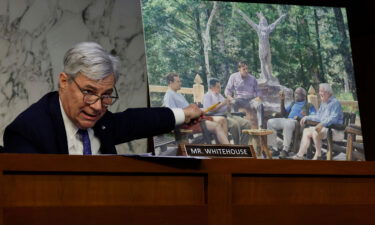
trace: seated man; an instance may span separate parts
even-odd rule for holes
[[[153,136],[171,131],[175,126],[201,116],[202,112],[196,105],[192,104],[182,110],[178,109],[173,110],[164,107],[154,108],[148,108],[128,109],[122,112],[112,113],[107,109],[119,98],[115,86],[120,74],[117,70],[119,67],[117,58],[113,56],[97,43],[89,42],[82,42],[69,49],[64,56],[64,67],[58,78],[59,86],[58,91],[48,93],[43,97],[24,111],[12,122],[6,128],[4,134],[4,148],[6,153],[33,153],[83,155],[110,154],[118,154],[115,145],[136,139]]]
[[[310,120],[315,121],[320,123],[315,126],[304,129],[301,144],[298,153],[291,159],[304,159],[304,154],[305,155],[310,144],[311,139],[313,139],[316,149],[315,156],[314,154],[313,160],[321,159],[321,154],[322,140],[327,138],[328,126],[332,124],[343,124],[343,113],[341,105],[339,101],[333,96],[333,92],[331,86],[327,83],[323,83],[319,85],[319,93],[321,100],[321,104],[318,111],[315,115],[304,116],[300,122],[302,126],[306,120]],[[333,129],[333,140],[343,139],[344,133]]]
[[[251,75],[248,71],[248,65],[244,62],[238,62],[238,68],[239,72],[233,73],[230,77],[228,81],[227,85],[225,89],[225,95],[229,101],[234,102],[234,108],[237,112],[239,108],[245,108],[250,117],[251,127],[253,129],[257,129],[262,127],[262,110],[263,104],[261,103],[260,94],[258,88],[258,83],[255,77]]]
[[[232,116],[228,111],[228,107],[229,101],[220,94],[221,88],[220,81],[214,78],[209,81],[209,88],[208,92],[204,95],[203,104],[203,108],[207,108],[219,102],[222,102],[215,109],[211,110],[211,114],[214,118],[226,116],[228,122],[228,126],[229,130],[232,135],[235,144],[248,145],[249,138],[249,134],[241,134],[243,129],[250,129],[250,123],[249,121],[238,116]]]
[[[169,73],[166,78],[168,85],[168,89],[164,97],[163,102],[163,106],[165,106],[172,109],[177,108],[184,108],[188,106],[189,104],[182,94],[177,93],[177,91],[181,89],[181,81],[178,75],[174,73]],[[224,121],[222,123],[214,122],[216,121],[205,120],[204,122],[207,127],[207,129],[211,132],[215,134],[220,144],[229,144],[228,138],[227,135],[227,131],[224,130],[223,127],[227,126],[225,118],[220,121]]]
[[[285,100],[285,96],[284,92],[280,92],[280,97],[281,103],[280,107],[282,116],[288,118],[272,118],[267,121],[267,128],[274,131],[274,133],[268,136],[268,141],[267,141],[273,152],[276,156],[278,152],[277,143],[277,137],[276,133],[278,129],[283,131],[283,149],[279,155],[280,158],[287,158],[290,147],[297,120],[296,119],[297,117],[302,118],[302,117],[316,113],[315,107],[311,104],[306,101],[306,91],[303,87],[298,87],[294,93],[294,100],[286,109],[284,104]]]

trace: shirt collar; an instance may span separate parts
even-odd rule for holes
[[[250,73],[247,73],[245,77],[242,77],[241,73],[239,71],[238,73],[238,77],[243,80],[244,80],[250,77]]]
[[[79,128],[70,120],[66,114],[66,113],[62,105],[61,99],[59,98],[60,107],[62,115],[65,128],[66,134],[68,139],[73,139],[76,134]]]
[[[211,90],[209,88],[208,93],[213,96],[218,97],[220,96],[220,93],[215,93]]]
[[[330,102],[334,100],[335,97],[333,95],[331,96],[330,96],[328,100],[327,99],[327,103],[326,101],[325,104],[329,104]]]
[[[167,91],[171,91],[172,92],[177,93],[177,91],[175,91],[171,88],[169,86]]]

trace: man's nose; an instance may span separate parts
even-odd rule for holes
[[[90,107],[94,109],[96,112],[100,112],[101,111],[103,107],[102,102],[103,101],[99,98],[96,102],[90,105]]]

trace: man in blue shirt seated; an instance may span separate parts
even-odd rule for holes
[[[183,95],[176,92],[181,89],[181,81],[179,75],[175,73],[170,73],[166,76],[166,80],[168,84],[168,89],[164,97],[163,102],[163,106],[173,109],[186,108],[189,104]],[[220,144],[230,144],[227,135],[227,122],[225,118],[221,118],[219,121],[215,121],[205,120],[203,121],[209,131],[215,134]]]
[[[296,122],[296,117],[301,118],[308,115],[314,114],[316,111],[313,105],[306,101],[306,91],[303,87],[298,87],[294,93],[294,100],[286,109],[284,104],[285,100],[285,96],[284,92],[280,92],[281,108],[281,112],[282,116],[287,116],[287,118],[275,118],[267,120],[267,128],[274,131],[274,133],[268,136],[268,143],[272,150],[276,156],[278,152],[277,143],[277,137],[276,133],[278,129],[283,131],[283,149],[278,156],[281,158],[286,158],[289,152],[294,130],[295,130],[297,121]]]
[[[319,85],[319,93],[321,100],[321,104],[317,114],[303,117],[300,122],[302,126],[306,120],[311,120],[317,122],[319,122],[316,126],[307,128],[304,129],[301,144],[298,153],[292,159],[304,159],[304,154],[305,155],[310,144],[311,139],[313,139],[316,149],[315,156],[314,154],[313,160],[321,159],[321,152],[322,140],[327,138],[328,126],[335,124],[343,124],[343,113],[341,105],[339,101],[333,96],[333,92],[331,86],[327,83],[323,83]],[[344,135],[343,131],[338,131],[333,129],[333,139],[338,140],[343,139]]]

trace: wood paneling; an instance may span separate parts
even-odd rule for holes
[[[312,205],[307,204],[297,205],[287,205],[282,204],[278,205],[259,205],[237,206],[233,206],[233,225],[265,224],[290,225],[352,225],[373,225],[375,220],[375,209],[374,205],[331,205],[333,204],[325,205],[318,204]]]
[[[303,176],[254,176],[239,176],[241,177],[234,176],[232,186],[233,204],[244,205],[250,204],[253,205],[275,205],[280,204],[288,205],[311,204],[335,205],[344,204],[371,204],[375,205],[375,177],[368,178],[354,177],[315,176],[301,177]]]
[[[165,176],[154,176],[142,174],[118,175],[60,175],[48,175],[31,174],[27,175],[4,175],[4,185],[3,189],[5,206],[83,206],[87,205],[94,206],[100,206],[107,205],[111,206],[132,205],[201,205],[205,204],[205,177],[201,176],[186,176],[182,174],[178,176],[167,175]]]
[[[226,158],[201,160],[181,158],[169,159],[114,156],[91,157],[81,156],[52,155],[0,154],[0,225],[5,224],[67,224],[71,225],[94,224],[125,224],[129,225],[150,224],[156,225],[187,224],[227,225],[234,224],[301,224],[305,225],[314,224],[373,224],[375,207],[375,162],[344,162],[240,159]]]
[[[126,206],[128,207],[118,206],[116,207],[12,207],[4,209],[4,224],[11,225],[19,225],[23,224],[28,225],[70,225],[74,224],[85,225],[111,225],[115,224],[158,225],[193,225],[207,224],[207,206]]]

